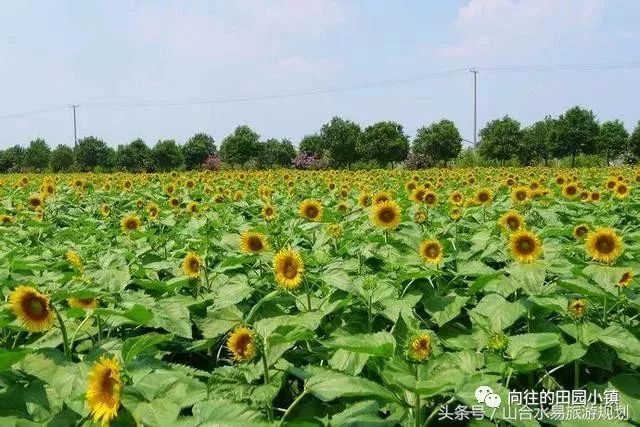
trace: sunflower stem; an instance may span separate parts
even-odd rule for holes
[[[369,296],[368,303],[368,333],[372,333],[372,292]]]
[[[87,315],[76,329],[70,339],[69,344],[70,349],[72,349],[76,338],[79,332],[85,324],[91,317],[90,315]]]
[[[293,409],[293,408],[297,406],[297,405],[307,394],[307,390],[305,389],[292,403],[288,408],[281,419],[280,425],[282,426],[287,417]]]
[[[263,348],[262,362],[264,374],[264,383],[266,386],[269,382],[269,369],[267,360],[266,355],[266,342]],[[273,420],[273,413],[272,402],[268,402],[267,405],[267,410],[268,420],[271,421]]]
[[[66,326],[59,312],[56,307],[52,304],[51,306],[56,316],[62,333],[64,353],[67,359],[71,361],[71,354]]]
[[[419,392],[416,392],[415,395],[414,416],[415,422],[415,426],[417,427],[421,427],[421,400]],[[417,382],[419,379],[419,365],[415,365],[414,370],[415,368],[415,376]]]

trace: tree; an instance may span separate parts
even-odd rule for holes
[[[153,166],[156,170],[164,171],[181,168],[184,163],[184,159],[182,151],[175,141],[176,140],[159,140],[153,148],[151,154]]]
[[[50,161],[50,168],[55,172],[69,171],[73,167],[74,161],[74,154],[73,150],[69,147],[65,145],[59,145],[51,152]]]
[[[30,168],[40,171],[46,169],[49,165],[51,151],[44,139],[38,138],[30,142],[29,147],[25,151],[24,166]]]
[[[387,121],[382,121],[369,126],[360,134],[356,144],[356,153],[359,159],[367,161],[375,161],[384,166],[391,162],[406,160],[409,150],[409,138],[404,134],[402,125],[395,122]]]
[[[290,167],[294,158],[296,157],[296,151],[291,142],[286,139],[281,140],[273,139],[269,139],[260,143],[260,148],[258,151],[260,157],[259,162],[261,167],[271,167],[275,166],[284,167]]]
[[[599,131],[598,140],[598,152],[604,155],[606,160],[606,165],[608,166],[610,160],[619,157],[627,151],[629,139],[629,135],[622,122],[618,120],[608,121],[602,123]]]
[[[145,170],[150,166],[151,158],[151,150],[142,139],[138,138],[127,145],[120,145],[117,150],[116,155],[116,166],[118,169],[136,172],[139,172]]]
[[[639,120],[636,126],[629,139],[629,149],[630,151],[636,159],[640,159],[640,122]]]
[[[208,156],[216,153],[215,141],[212,137],[204,133],[197,133],[186,142],[182,147],[186,169],[194,169],[203,165]]]
[[[491,121],[480,131],[481,142],[478,148],[481,155],[486,158],[500,161],[502,165],[507,160],[511,159],[515,155],[520,144],[521,134],[519,122],[511,118],[507,115],[502,118]]]
[[[0,152],[0,173],[9,172],[14,172],[19,171],[23,168],[25,152],[24,148],[19,145],[15,145],[15,146],[8,148],[5,150]]]
[[[578,154],[590,154],[594,153],[597,147],[597,140],[599,132],[599,127],[593,112],[576,106],[570,109],[559,117],[552,128],[551,133],[551,138],[554,155],[559,157],[571,155],[572,161],[572,166],[575,166],[575,159]]]
[[[326,148],[324,145],[324,142],[321,136],[317,134],[313,134],[311,135],[307,135],[303,137],[299,145],[299,151],[302,153],[315,154],[313,155],[321,156]]]
[[[76,165],[83,171],[93,170],[96,166],[107,167],[109,152],[107,145],[101,140],[93,136],[89,136],[79,140],[75,150]]]
[[[550,134],[555,122],[550,116],[546,116],[544,120],[538,121],[534,123],[530,126],[522,130],[521,144],[518,148],[518,156],[519,160],[522,165],[531,165],[540,160],[544,160],[544,165],[548,166],[548,161],[551,157],[551,147]]]
[[[356,144],[360,136],[361,130],[359,125],[351,121],[342,119],[334,116],[330,122],[322,126],[320,135],[323,141],[323,146],[328,150],[331,157],[333,165],[339,167],[348,167],[353,162],[359,159],[356,150]]]
[[[232,165],[243,165],[253,158],[254,158],[259,147],[259,135],[248,126],[244,125],[237,127],[232,134],[226,137],[222,142],[220,149],[221,159],[225,162]]]
[[[446,167],[447,162],[458,157],[462,148],[462,138],[456,126],[452,121],[444,119],[429,126],[418,129],[416,136],[413,143],[413,152],[418,155],[421,155],[434,161],[443,161]]]

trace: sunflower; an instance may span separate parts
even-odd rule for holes
[[[234,359],[239,362],[250,361],[256,356],[256,347],[255,336],[252,330],[245,326],[237,326],[229,337],[226,344],[228,349],[232,354]]]
[[[42,332],[50,329],[54,321],[54,313],[50,303],[49,297],[42,294],[34,288],[29,286],[21,285],[12,291],[9,297],[9,303],[11,308],[14,313],[21,321],[24,327],[30,332]]]
[[[72,250],[68,250],[65,254],[65,257],[70,264],[77,270],[82,270],[83,266],[82,260],[80,256],[77,252]]]
[[[568,309],[567,307],[569,313],[572,317],[577,319],[583,317],[587,309],[587,301],[581,298],[571,300],[568,304]]]
[[[621,279],[619,280],[618,285],[620,287],[628,287],[630,286],[632,281],[633,281],[633,273],[632,271],[628,271],[623,274],[623,275]]]
[[[101,422],[103,426],[109,424],[117,415],[121,400],[122,381],[121,376],[121,367],[117,359],[113,358],[101,357],[92,367],[88,375],[88,386],[86,394],[86,400],[90,410],[94,422]]]
[[[108,204],[104,203],[105,204],[102,204],[100,208],[100,212],[103,217],[107,217],[110,214],[111,210],[110,206]]]
[[[577,240],[579,240],[585,237],[589,232],[589,228],[587,224],[580,224],[575,226],[572,233],[573,237]]]
[[[610,177],[605,183],[605,188],[609,190],[614,190],[617,184],[618,183],[616,178],[614,177]]]
[[[610,263],[616,260],[622,251],[622,240],[612,228],[600,228],[588,233],[586,240],[586,250],[590,257],[594,260],[606,263]]]
[[[408,349],[407,354],[408,358],[414,361],[418,362],[422,362],[429,358],[432,352],[432,340],[430,335],[426,333],[421,333],[411,338],[408,344]]]
[[[568,184],[564,186],[563,185],[562,193],[565,198],[570,199],[574,199],[578,194],[578,189],[576,185],[574,184]]]
[[[12,218],[10,215],[2,214],[4,215],[0,215],[0,224],[4,224],[6,225],[11,223],[13,219]]]
[[[329,224],[326,226],[326,230],[328,234],[334,238],[337,238],[341,236],[343,229],[342,231],[342,226],[338,223],[332,223],[334,224]]]
[[[450,211],[450,218],[455,221],[458,221],[462,216],[462,212],[461,208],[457,207],[452,207]]]
[[[374,205],[371,211],[370,218],[371,222],[378,227],[386,229],[395,229],[399,225],[401,217],[401,209],[395,201],[389,200],[389,201],[378,203]]]
[[[243,253],[250,254],[254,254],[259,253],[267,249],[268,245],[264,234],[250,231],[246,231],[241,234],[240,241],[240,248]]]
[[[261,215],[265,220],[269,221],[274,219],[276,215],[276,211],[274,207],[272,205],[268,204],[262,207],[261,211]]]
[[[198,213],[199,209],[198,203],[194,201],[191,201],[187,203],[186,210],[187,213],[194,214]]]
[[[70,307],[86,309],[93,309],[97,307],[97,299],[93,297],[88,298],[71,298],[67,301]]]
[[[347,214],[349,210],[349,206],[346,202],[342,201],[336,205],[336,209],[339,213],[343,215]]]
[[[524,217],[516,211],[512,210],[507,212],[501,216],[498,222],[499,224],[505,231],[510,232],[516,231],[524,227]]]
[[[359,195],[358,200],[358,205],[363,208],[371,206],[372,202],[372,199],[368,192],[363,192]]]
[[[375,204],[383,203],[392,200],[391,194],[385,191],[381,191],[373,195],[372,199],[372,203]]]
[[[615,186],[614,193],[616,197],[622,199],[626,198],[629,194],[631,189],[629,186],[624,183],[620,182],[616,187]]]
[[[428,263],[436,265],[442,261],[443,257],[443,249],[442,244],[435,240],[426,240],[421,243],[420,248],[420,253],[423,259]]]
[[[136,200],[136,205],[137,209],[142,209],[144,207],[145,203],[143,199],[141,198],[140,198]]]
[[[492,201],[493,197],[493,192],[488,188],[482,188],[476,193],[475,198],[475,202],[478,204],[482,204],[489,203]]]
[[[180,202],[177,198],[173,197],[169,199],[169,204],[172,208],[176,209],[180,206]]]
[[[410,199],[414,202],[417,203],[421,203],[424,201],[424,197],[427,191],[423,188],[414,188],[411,193]]]
[[[150,203],[147,207],[147,212],[149,217],[153,220],[157,219],[159,214],[159,210],[158,206],[154,203]]]
[[[306,199],[299,206],[299,215],[302,217],[312,221],[320,221],[322,217],[323,211],[323,206],[318,200]]]
[[[437,205],[438,201],[438,197],[436,193],[430,190],[429,190],[427,191],[426,191],[423,197],[423,202],[429,206],[433,206]]]
[[[299,254],[295,251],[291,249],[283,249],[274,256],[273,263],[273,267],[278,285],[288,290],[297,289],[302,281],[304,269],[304,264]]]
[[[456,205],[460,205],[464,202],[464,198],[463,194],[459,191],[454,191],[449,195],[449,199],[451,203]]]
[[[523,186],[519,186],[512,189],[511,194],[511,199],[513,203],[518,204],[526,203],[531,195],[530,191],[532,191],[527,187]]]
[[[34,209],[42,206],[43,204],[43,200],[40,194],[32,194],[28,199],[28,204]]]
[[[130,214],[123,217],[121,221],[121,225],[122,231],[126,233],[137,230],[141,225],[141,220],[136,214]]]
[[[601,196],[599,192],[595,191],[591,193],[589,198],[591,202],[598,202],[601,198]]]
[[[510,241],[510,247],[513,257],[520,262],[528,263],[537,260],[542,252],[542,245],[537,235],[527,230],[519,230],[511,234]]]
[[[428,217],[427,213],[423,210],[417,210],[414,215],[414,221],[419,224],[421,224],[427,221]]]
[[[193,252],[188,252],[183,259],[181,266],[183,273],[190,278],[194,279],[198,278],[201,270],[203,266],[203,262],[201,258],[197,254]]]

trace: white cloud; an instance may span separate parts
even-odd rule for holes
[[[568,36],[579,35],[589,28],[600,15],[603,8],[603,0],[470,0],[466,5],[460,8],[453,27],[459,38],[458,42],[440,49],[440,53],[448,56],[467,57],[477,57],[521,54],[525,55],[542,51],[550,45],[563,42]]]

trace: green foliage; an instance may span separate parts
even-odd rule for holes
[[[296,151],[291,142],[286,139],[281,140],[273,139],[269,139],[258,144],[258,160],[261,168],[278,167],[290,167],[296,155]]]
[[[24,163],[24,157],[25,149],[19,145],[14,146],[6,149],[7,150],[0,151],[0,173],[9,172],[17,172],[23,169]]]
[[[349,167],[351,163],[359,159],[356,150],[356,145],[361,133],[360,126],[354,122],[337,117],[333,117],[331,121],[323,125],[320,132],[320,135],[323,141],[323,146],[328,150],[334,167]]]
[[[43,171],[49,166],[51,151],[44,139],[39,138],[30,142],[29,147],[25,150],[24,167],[38,171]]]
[[[121,170],[131,171],[136,172],[143,171],[149,168],[151,161],[151,150],[142,139],[136,139],[129,144],[118,146],[116,154],[116,167]]]
[[[413,143],[413,152],[427,156],[437,162],[442,161],[446,165],[448,161],[455,159],[459,155],[462,148],[462,138],[457,128],[453,122],[449,120],[442,120],[429,126],[418,129],[416,136]]]
[[[545,166],[547,165],[552,153],[551,138],[551,130],[554,125],[554,120],[548,115],[544,120],[538,121],[534,123],[530,126],[522,130],[522,136],[518,150],[518,158],[521,165],[532,165],[542,160]]]
[[[259,149],[259,135],[248,126],[244,125],[237,127],[232,134],[226,137],[221,144],[220,153],[222,161],[233,166],[242,166],[253,158]]]
[[[190,138],[182,147],[184,157],[185,167],[190,170],[200,168],[208,156],[216,153],[216,148],[214,139],[210,136],[204,133],[198,133]]]
[[[84,138],[79,139],[77,146],[75,149],[75,161],[77,166],[83,171],[92,171],[96,166],[108,167],[113,158],[104,141],[92,136],[89,136]]]
[[[481,141],[479,145],[479,151],[482,156],[488,159],[497,160],[504,164],[504,162],[510,159],[516,154],[521,142],[522,135],[520,129],[520,123],[508,116],[504,116],[503,118],[490,121],[480,132]]]
[[[575,159],[578,154],[591,154],[595,153],[598,147],[597,143],[598,141],[599,127],[593,112],[576,106],[570,109],[559,117],[555,122],[552,128],[550,137],[552,142],[553,152],[556,157],[571,156],[572,160],[572,166],[575,166]]]
[[[376,123],[365,128],[358,138],[356,145],[356,153],[359,159],[366,161],[375,161],[384,167],[389,163],[404,161],[407,156],[409,151],[409,143],[408,138],[404,133],[402,125],[395,122],[387,121]]]
[[[174,140],[159,140],[153,148],[151,153],[152,163],[155,170],[162,171],[166,171],[174,169],[178,169],[182,167],[184,163],[184,159],[182,151]]]
[[[323,138],[317,134],[313,134],[304,136],[299,144],[299,151],[302,153],[307,153],[316,155],[321,156],[327,147],[325,147]]]
[[[56,172],[60,172],[69,171],[73,168],[75,156],[74,155],[73,149],[65,145],[60,144],[51,152],[50,161],[50,167],[52,171]]]
[[[636,159],[640,159],[640,121],[638,121],[634,130],[630,136],[629,141],[629,149],[631,153]]]
[[[601,124],[598,137],[598,152],[605,157],[607,166],[610,160],[617,158],[627,151],[629,140],[629,134],[621,121],[617,120],[607,121]]]

